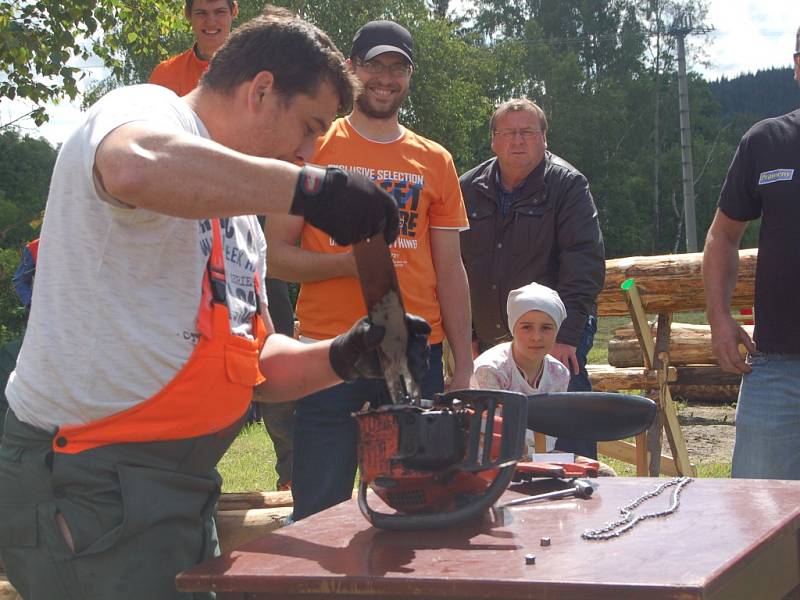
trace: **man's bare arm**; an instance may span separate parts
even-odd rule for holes
[[[273,214],[267,220],[266,235],[269,242],[268,253],[268,273],[272,277],[295,282],[310,282],[345,276],[356,276],[355,262],[351,253],[323,254],[304,249],[297,246],[304,220],[297,216]]]
[[[459,231],[433,228],[431,232],[431,252],[437,279],[437,293],[441,310],[444,330],[455,361],[455,368],[449,389],[468,389],[473,370],[471,335],[471,314],[468,281],[461,257]]]
[[[333,340],[327,340],[310,344],[306,344],[280,334],[274,333],[268,336],[261,353],[260,362],[260,370],[267,380],[259,386],[258,400],[266,402],[284,402],[296,399],[341,382],[331,366],[330,357],[330,346]]]
[[[740,242],[748,222],[732,220],[718,209],[707,235],[703,259],[703,278],[706,296],[707,316],[712,332],[712,345],[714,354],[718,359],[722,370],[734,373],[746,373],[751,370],[739,354],[738,346],[740,342],[751,352],[755,351],[755,346],[751,338],[730,314],[730,305],[737,278],[739,258],[738,250]]]
[[[183,132],[165,132],[143,122],[132,122],[118,127],[106,136],[99,145],[95,155],[95,171],[105,191],[119,202],[172,216],[194,219],[232,216],[244,214],[288,213],[299,174],[299,167],[283,161],[255,157],[237,152],[213,141]]]

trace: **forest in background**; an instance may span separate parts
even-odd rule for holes
[[[459,13],[455,2],[415,0],[289,0],[273,2],[294,10],[327,31],[346,55],[355,30],[370,19],[389,18],[408,26],[415,39],[415,66],[411,95],[401,114],[403,124],[449,148],[460,173],[491,156],[488,119],[497,102],[523,95],[541,104],[549,117],[549,149],[572,163],[587,176],[599,211],[608,257],[684,252],[681,167],[675,44],[669,28],[679,14],[690,14],[698,24],[705,18],[705,0],[476,0],[471,8]],[[11,12],[9,0],[0,0],[0,26],[8,20],[10,34],[0,36],[0,94],[41,100],[77,96],[76,73],[65,64],[68,55],[91,50],[110,66],[111,77],[93,84],[83,101],[86,106],[114,87],[146,81],[155,63],[190,46],[191,36],[178,0],[67,2],[44,0],[23,6],[50,8],[51,18],[62,20],[42,30],[42,20]],[[698,240],[701,246],[728,166],[741,136],[755,121],[800,107],[800,94],[788,67],[709,82],[695,73],[689,74]],[[0,124],[0,343],[19,333],[24,318],[9,284],[23,244],[37,235],[57,149],[6,124]],[[261,11],[264,2],[241,0],[239,23]],[[39,87],[37,73],[61,75],[62,86]],[[701,61],[704,36],[689,37],[690,52]],[[745,246],[754,246],[757,238],[753,227],[746,233]],[[80,36],[95,40],[96,46],[80,46]],[[101,39],[91,35],[98,30],[105,31]]]

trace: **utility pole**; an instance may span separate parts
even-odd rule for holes
[[[693,166],[688,85],[686,71],[685,38],[691,33],[705,33],[711,30],[704,27],[694,27],[691,16],[687,18],[685,14],[679,14],[675,19],[669,33],[676,37],[677,45],[680,131],[681,143],[685,227],[686,233],[686,252],[698,252],[697,240]]]

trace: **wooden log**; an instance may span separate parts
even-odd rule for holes
[[[623,295],[620,289],[621,283],[633,277],[639,292],[646,313],[675,312],[685,312],[705,309],[705,294],[702,278],[702,252],[676,255],[642,256],[606,260],[606,271],[605,286],[597,298],[598,316],[621,316],[630,314]],[[757,249],[740,250],[738,278],[732,301],[733,308],[753,306]]]
[[[658,378],[657,371],[640,368],[619,368],[608,365],[587,365],[587,372],[594,391],[616,392],[622,390],[646,390],[658,388]],[[671,366],[668,371],[668,381],[675,381],[677,377],[677,370]]]
[[[674,384],[680,386],[693,386],[697,385],[710,386],[732,386],[738,389],[742,376],[739,374],[728,373],[721,370],[718,366],[706,365],[688,365],[677,367],[677,374]]]
[[[232,493],[225,493],[221,495],[218,506],[218,511],[242,510],[264,508],[274,508],[292,506],[293,502],[291,491],[277,491],[275,492],[254,492]]]
[[[222,552],[229,552],[282,526],[286,518],[292,511],[292,507],[280,507],[278,508],[266,508],[243,510],[233,510],[218,512],[216,518],[219,541]]]
[[[630,464],[636,464],[637,452],[636,446],[632,443],[620,440],[614,441],[598,442],[598,453],[617,459]],[[660,463],[661,474],[672,476],[678,475],[678,471],[672,458],[668,455],[662,453]]]
[[[709,325],[700,325],[680,323],[672,323],[669,351],[670,365],[689,365],[693,364],[710,365],[718,364],[717,359],[713,356],[711,344],[711,333]],[[644,364],[641,349],[632,326],[623,326],[615,330],[613,336],[608,343],[608,360],[610,365],[617,367],[640,367]],[[753,327],[745,325],[745,329],[752,337]],[[740,352],[743,357],[747,354],[744,346],[740,345]]]
[[[736,401],[738,397],[739,385],[670,385],[674,397],[679,397],[687,401],[710,401],[730,403]]]

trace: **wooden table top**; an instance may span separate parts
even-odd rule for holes
[[[695,479],[683,489],[679,510],[671,516],[643,521],[622,537],[606,541],[587,541],[580,538],[582,532],[618,518],[618,509],[665,480],[646,478],[609,478],[599,480],[599,487],[590,499],[566,499],[533,503],[503,510],[505,524],[489,518],[456,529],[420,532],[387,532],[371,527],[351,500],[275,532],[177,576],[179,590],[236,592],[219,598],[391,598],[554,599],[604,599],[781,598],[800,584],[798,533],[800,526],[800,481],[734,480]],[[636,512],[658,511],[669,506],[671,487],[642,505]],[[503,495],[502,502],[523,496],[512,488]],[[535,565],[526,565],[526,554],[536,555]],[[541,537],[550,537],[551,546],[540,546]]]

